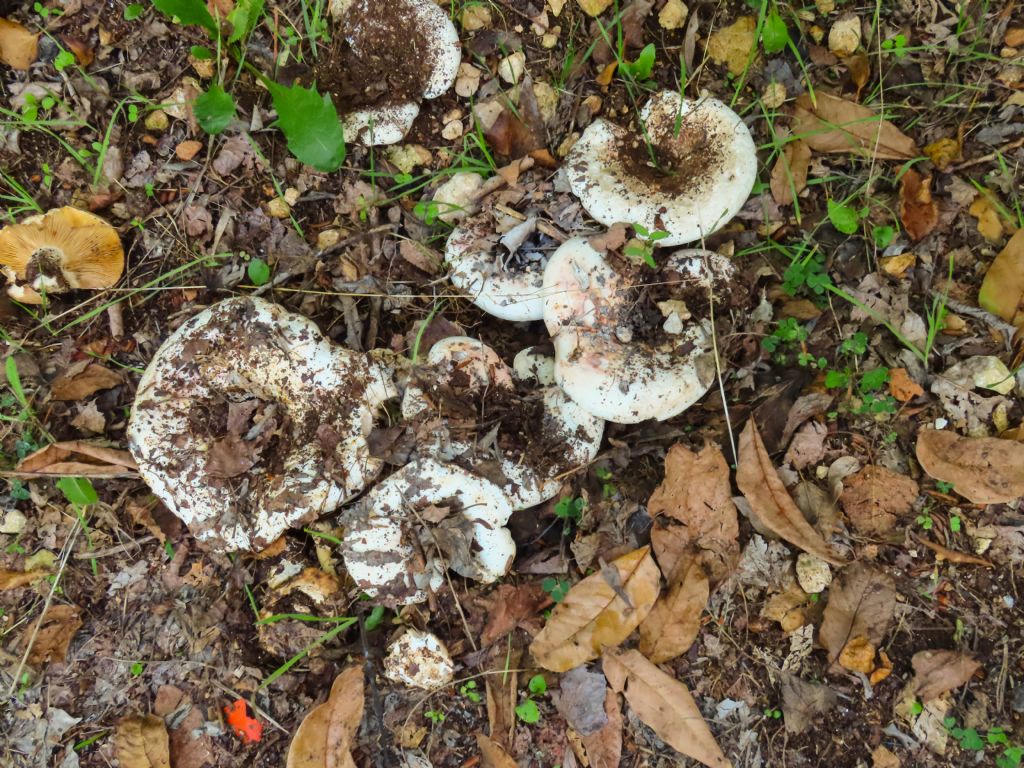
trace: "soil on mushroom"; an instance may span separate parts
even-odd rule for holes
[[[332,44],[320,58],[314,70],[317,83],[331,95],[339,112],[345,114],[364,107],[384,107],[411,101],[419,103],[435,65],[436,55],[424,33],[418,26],[408,2],[401,0],[379,3],[368,0],[355,0],[347,10],[333,35]]]

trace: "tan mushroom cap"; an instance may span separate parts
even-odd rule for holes
[[[11,282],[7,293],[25,303],[41,303],[41,293],[59,293],[75,289],[100,289],[110,287],[117,283],[124,271],[124,252],[117,231],[108,223],[94,214],[71,207],[62,207],[6,227],[0,231],[0,270]],[[14,285],[15,280],[26,285]]]

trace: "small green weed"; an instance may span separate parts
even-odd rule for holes
[[[526,699],[521,703],[515,707],[515,712],[518,718],[523,722],[527,724],[534,724],[539,722],[541,715],[537,704],[534,698],[546,694],[547,688],[546,681],[543,675],[535,675],[530,680],[528,684],[528,694]]]
[[[669,236],[669,232],[661,231],[650,232],[643,226],[639,224],[633,224],[633,228],[636,232],[639,245],[628,246],[623,250],[626,256],[642,259],[646,265],[652,268],[657,268],[657,263],[654,257],[655,243]]]
[[[424,712],[425,717],[429,720],[436,726],[442,724],[446,718],[445,714],[439,710],[428,710]]]
[[[548,594],[555,603],[560,603],[568,593],[571,587],[571,582],[567,579],[548,577],[542,581],[542,588],[546,594]]]
[[[481,696],[477,690],[477,683],[473,680],[468,681],[459,688],[460,695],[466,698],[473,703],[479,703],[481,700]]]
[[[1012,744],[1004,728],[996,726],[988,728],[983,737],[976,728],[962,728],[957,726],[956,717],[946,717],[943,722],[948,732],[958,743],[963,751],[980,752],[986,751],[990,747],[1003,750],[995,758],[995,768],[1019,768],[1024,758],[1024,746]]]

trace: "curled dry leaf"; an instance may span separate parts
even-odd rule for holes
[[[288,751],[286,768],[356,768],[351,753],[352,740],[362,719],[364,704],[364,681],[362,669],[358,666],[350,666],[340,673],[332,685],[328,700],[311,710],[302,721],[293,738]]]
[[[68,476],[98,478],[129,477],[137,475],[137,465],[129,452],[78,440],[53,443],[27,456],[19,462],[15,469],[17,473],[45,476]]]
[[[973,503],[982,504],[1008,503],[1024,495],[1024,444],[1015,441],[982,437],[963,437],[946,430],[925,429],[919,432],[916,448],[917,460],[928,475],[935,479],[952,484],[955,491]]]
[[[28,663],[34,666],[56,662],[61,663],[65,661],[70,644],[75,634],[82,625],[79,608],[73,605],[61,604],[51,606],[42,617],[27,627],[21,641],[23,648],[35,633],[35,638],[27,658]]]
[[[564,672],[601,655],[603,649],[621,644],[650,612],[657,598],[660,585],[660,574],[647,546],[617,558],[608,565],[618,574],[619,584],[614,585],[600,572],[589,576],[572,587],[562,602],[556,605],[548,622],[532,643],[531,650],[539,665],[556,672]],[[624,601],[620,593],[629,598],[630,605]]]
[[[624,694],[626,700],[639,719],[647,725],[666,743],[681,753],[712,768],[725,768],[731,765],[712,734],[688,688],[681,682],[663,672],[635,649],[620,654],[607,650],[602,657],[604,672],[613,690]]]
[[[747,500],[758,523],[771,532],[809,553],[834,565],[844,565],[844,560],[830,548],[818,533],[807,521],[786,490],[776,472],[754,423],[751,418],[741,434],[739,444],[739,458],[736,479],[737,485]]]
[[[123,717],[117,724],[114,741],[118,762],[121,768],[171,768],[168,733],[163,718],[153,715]]]
[[[870,536],[881,536],[890,532],[900,519],[911,512],[919,492],[918,484],[910,478],[896,473],[883,467],[871,465],[844,480],[844,487],[840,501],[848,518],[859,533]]]
[[[931,192],[932,176],[925,177],[912,168],[906,171],[901,179],[899,205],[899,213],[901,221],[912,240],[919,241],[934,230],[938,222],[939,212]]]
[[[813,100],[809,94],[803,94],[797,98],[794,109],[792,131],[808,144],[812,150],[822,153],[852,153],[879,159],[907,160],[921,155],[914,141],[895,126],[868,107],[818,91]]]
[[[887,632],[895,611],[896,593],[893,579],[886,573],[858,562],[851,565],[840,573],[830,589],[829,597],[819,635],[820,642],[828,650],[829,660],[834,665],[849,642],[863,637],[872,647],[872,654],[881,644]]]
[[[1024,326],[1024,229],[1020,229],[1008,242],[989,267],[982,284],[978,299],[980,306],[1007,321],[1019,327]]]
[[[959,687],[969,681],[982,665],[966,653],[949,650],[925,650],[915,654],[912,659],[912,665],[916,674],[911,683],[914,694],[923,702],[927,702]]]
[[[794,200],[806,187],[811,155],[811,148],[803,140],[796,140],[786,144],[771,173],[770,184],[771,193],[776,202],[781,205],[791,204]]]
[[[663,663],[679,656],[688,651],[699,633],[702,613],[707,604],[710,593],[708,578],[701,564],[694,560],[684,569],[677,569],[666,595],[660,599],[639,627],[641,652],[655,663]]]

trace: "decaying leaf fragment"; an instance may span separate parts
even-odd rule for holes
[[[952,484],[955,492],[974,503],[990,504],[1011,502],[1024,494],[1024,444],[1010,440],[980,437],[962,437],[948,430],[925,429],[919,432],[916,450],[917,460],[926,473],[935,479]]]
[[[481,754],[483,768],[518,768],[516,761],[510,756],[500,744],[481,733],[476,734],[477,744]]]
[[[0,568],[0,591],[9,590],[29,585],[46,577],[49,572],[45,569],[39,568],[26,571],[19,571]]]
[[[797,98],[794,110],[792,132],[808,144],[813,151],[821,153],[851,153],[879,159],[905,160],[917,157],[920,153],[913,140],[870,108],[817,90],[813,100],[809,94],[803,94]]]
[[[864,641],[870,642],[872,659],[875,651],[881,644],[887,632],[895,611],[896,596],[895,585],[892,577],[880,570],[858,562],[846,567],[838,576],[831,588],[819,636],[821,644],[828,650],[829,661],[834,664],[861,658],[858,654],[864,647]],[[852,643],[854,647],[849,652],[845,660],[840,657],[845,648]]]
[[[794,200],[806,187],[809,167],[812,153],[810,147],[800,139],[787,143],[773,168],[770,179],[770,187],[774,200],[781,205],[791,204]]]
[[[362,719],[364,706],[364,681],[362,669],[358,666],[350,666],[340,673],[332,685],[328,700],[311,710],[305,717],[294,735],[288,751],[286,768],[356,768],[351,753],[352,740]]]
[[[56,662],[60,663],[65,661],[70,644],[75,634],[82,625],[79,607],[68,604],[50,605],[46,613],[35,622],[27,627],[22,638],[23,647],[35,634],[35,638],[27,658],[28,663],[34,666]],[[39,628],[36,633],[37,624]]]
[[[899,213],[901,221],[912,240],[919,241],[934,230],[938,222],[939,209],[932,197],[931,188],[932,176],[925,177],[912,168],[906,171],[901,179],[899,205]]]
[[[834,708],[838,701],[838,697],[832,689],[826,686],[805,681],[796,675],[783,670],[780,674],[780,682],[785,718],[785,727],[788,733],[801,734],[822,716]]]
[[[604,706],[607,722],[597,731],[581,736],[591,768],[619,768],[622,750],[622,735],[623,723],[621,711],[616,693],[609,689],[605,691]]]
[[[640,625],[640,651],[654,663],[663,663],[683,654],[690,648],[697,636],[701,625],[701,616],[709,598],[710,592],[708,579],[701,564],[693,559],[686,568],[677,570],[669,584],[669,590],[658,602]]]
[[[950,650],[925,650],[915,654],[912,659],[915,676],[911,684],[914,695],[923,702],[927,702],[955,689],[969,681],[982,665],[968,654]]]
[[[688,688],[681,682],[663,672],[635,649],[621,654],[606,650],[603,656],[603,669],[612,689],[623,694],[627,702],[639,718],[647,725],[666,743],[681,753],[711,768],[725,768],[731,765],[712,734]]]
[[[74,440],[52,443],[22,459],[16,467],[16,472],[44,476],[67,476],[96,478],[129,477],[137,475],[137,465],[129,452],[83,441]]]
[[[895,473],[881,466],[870,465],[844,480],[844,489],[840,498],[844,511],[858,532],[867,535],[876,536],[888,534],[900,519],[911,512],[919,492],[918,484],[909,477]]]
[[[531,651],[539,665],[556,672],[564,672],[601,655],[603,649],[621,644],[650,612],[658,596],[660,585],[660,574],[648,547],[643,547],[618,558],[608,564],[618,575],[619,584],[610,584],[604,573],[598,572],[584,579],[572,587],[562,602],[556,605],[547,624],[532,642]],[[622,599],[628,597],[630,605]]]
[[[163,718],[153,715],[134,715],[118,720],[114,741],[118,762],[121,768],[171,768],[169,746],[169,737]]]
[[[37,57],[39,35],[33,33],[19,23],[0,17],[0,62],[16,70],[27,70]]]
[[[122,375],[100,364],[86,361],[73,365],[54,379],[51,385],[51,399],[62,401],[76,401],[84,399],[99,391],[111,388],[123,384],[124,380]]]
[[[833,565],[843,565],[844,561],[826,543],[818,533],[807,521],[788,493],[777,474],[752,418],[740,435],[738,467],[736,475],[737,485],[749,503],[752,511],[761,525],[783,539]]]
[[[1009,240],[987,271],[980,290],[978,299],[980,306],[1007,321],[1019,327],[1024,326],[1024,229],[1021,229]]]

